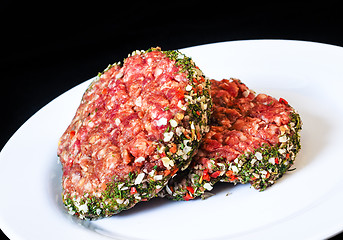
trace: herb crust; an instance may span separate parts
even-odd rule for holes
[[[152,198],[157,196],[157,194],[167,183],[171,177],[175,175],[177,171],[187,168],[201,141],[203,134],[209,130],[208,123],[211,112],[212,103],[210,93],[210,84],[209,79],[205,77],[201,71],[194,63],[192,59],[177,51],[163,51],[158,47],[143,51],[134,51],[128,58],[138,54],[143,55],[147,53],[156,51],[161,52],[167,57],[173,61],[175,67],[179,68],[179,72],[186,74],[190,84],[186,85],[185,104],[179,106],[183,111],[176,114],[173,119],[165,123],[166,127],[162,139],[154,143],[157,150],[157,154],[167,169],[162,169],[156,165],[150,172],[132,171],[124,180],[113,176],[111,181],[104,186],[99,186],[96,192],[85,192],[82,197],[70,192],[63,191],[62,196],[63,201],[69,213],[83,219],[95,219],[103,217],[107,217],[132,207],[137,203],[141,201],[147,201]],[[119,62],[107,67],[103,72],[98,74],[97,78],[91,83],[86,92],[93,91],[93,87],[100,79],[104,74],[112,68],[120,68],[124,66]],[[163,111],[169,111],[168,105]]]
[[[216,105],[210,126],[211,130],[206,136],[197,156],[189,168],[173,177],[163,191],[158,194],[162,197],[167,197],[174,200],[189,200],[200,196],[204,198],[209,197],[214,184],[220,181],[223,182],[240,183],[244,184],[249,183],[256,189],[262,191],[273,184],[287,172],[294,163],[297,154],[301,148],[300,137],[299,133],[302,127],[300,116],[282,97],[279,101],[269,96],[263,95],[257,97],[259,102],[255,102],[255,93],[247,88],[237,79],[232,79],[231,82],[225,81],[218,84],[225,87],[225,91],[216,89],[220,96],[211,96]],[[254,119],[250,116],[258,116],[262,110],[268,114],[273,113],[276,117],[278,123],[267,123],[258,118]],[[247,123],[256,122],[262,125],[247,125],[241,129],[236,124],[238,118],[242,124],[241,114],[247,114]],[[234,93],[234,87],[236,83],[240,88],[236,96]],[[252,100],[259,111],[249,108]],[[247,140],[230,141],[231,136],[239,139],[244,138]],[[281,108],[273,112],[274,105]],[[233,98],[228,97],[224,92],[232,94]],[[270,130],[271,139],[267,139]],[[228,115],[223,118],[225,111]],[[283,123],[279,123],[281,116]],[[242,106],[249,107],[243,110]],[[261,134],[258,129],[263,130]],[[227,143],[232,145],[224,145]]]

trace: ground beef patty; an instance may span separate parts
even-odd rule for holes
[[[159,48],[153,48],[146,51],[135,51],[125,59],[123,65],[116,63],[111,65],[92,82],[82,97],[81,103],[71,123],[59,141],[58,153],[63,169],[62,183],[63,187],[63,201],[70,213],[82,218],[95,218],[113,215],[123,210],[133,207],[137,202],[149,200],[157,194],[177,171],[188,166],[192,155],[196,152],[204,132],[209,130],[208,122],[211,106],[211,100],[209,91],[210,83],[200,70],[195,65],[191,59],[177,51],[163,51]]]
[[[188,200],[201,195],[205,197],[211,194],[205,190],[211,191],[216,182],[250,183],[256,189],[263,190],[270,186],[288,170],[293,163],[300,148],[300,137],[298,133],[301,128],[301,121],[299,116],[289,104],[282,97],[278,100],[264,94],[257,95],[237,79],[224,80],[220,81],[211,80],[211,92],[213,103],[213,112],[210,125],[210,130],[203,139],[203,142],[189,168],[185,171],[180,173],[172,179],[160,195],[169,197],[175,200]]]

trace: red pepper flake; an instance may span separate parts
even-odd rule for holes
[[[135,187],[131,187],[130,192],[131,195],[133,195],[137,193],[137,191]]]
[[[286,159],[289,159],[290,158],[290,154],[288,152],[286,155]]]
[[[69,134],[70,139],[72,139],[75,135],[75,131],[70,131]]]
[[[228,179],[233,182],[234,181],[238,179],[238,177],[234,175],[233,175]]]
[[[176,167],[171,173],[171,175],[173,175],[180,169]]]
[[[233,171],[232,170],[229,170],[226,172],[226,176],[229,177],[233,175]]]
[[[164,171],[164,175],[167,176],[171,173],[171,171],[167,169],[167,170]]]
[[[208,169],[205,169],[203,172],[203,180],[210,181],[210,175],[208,173]]]
[[[194,194],[194,190],[193,187],[189,186],[187,186],[186,189],[192,194]]]
[[[288,105],[288,103],[284,98],[280,98],[279,101],[279,103],[282,103]]]
[[[198,84],[198,80],[197,82],[196,78],[193,78],[193,83],[194,81],[197,85]]]
[[[203,90],[203,89],[202,85],[199,85],[197,86],[199,94],[202,94]]]
[[[171,175],[172,176],[180,169],[176,167],[174,170],[168,170],[168,169],[164,171],[164,175],[166,176]]]
[[[172,154],[176,153],[177,149],[177,145],[173,143],[172,142],[172,146],[169,150]]]
[[[266,178],[269,178],[270,177],[270,173],[268,172],[267,171]]]
[[[190,137],[186,131],[183,132],[183,133],[186,138],[189,139],[190,139]]]
[[[199,117],[201,115],[200,111],[196,111],[196,113]]]
[[[193,197],[187,192],[185,196],[183,196],[183,197],[185,201],[190,201],[188,200],[193,199]]]
[[[278,164],[279,164],[279,159],[277,158],[275,158],[275,163]]]
[[[197,131],[197,138],[198,140],[202,138],[202,137],[199,131]]]
[[[106,188],[108,186],[104,183],[103,182],[100,186],[100,187],[103,192]]]
[[[226,175],[229,179],[229,181],[234,181],[238,179],[238,177],[234,175],[233,171],[232,170],[228,170],[226,173]]]
[[[104,88],[101,93],[105,95],[106,93],[107,95],[108,89],[107,88]]]
[[[219,171],[219,170],[211,174],[212,179],[213,178],[216,178],[220,175],[221,171]]]

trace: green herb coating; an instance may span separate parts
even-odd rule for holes
[[[273,125],[273,131],[281,131],[277,138],[279,139],[277,144],[263,143],[258,147],[251,150],[240,153],[233,151],[238,155],[234,160],[227,159],[218,152],[214,158],[212,158],[202,151],[195,156],[195,160],[191,163],[190,167],[176,176],[171,180],[163,191],[159,193],[159,196],[169,198],[176,201],[193,199],[200,196],[204,199],[212,195],[207,192],[212,190],[214,184],[218,182],[230,182],[235,184],[240,183],[244,184],[249,183],[256,189],[262,191],[273,184],[287,172],[293,164],[298,153],[301,148],[300,137],[299,133],[302,127],[302,122],[298,113],[292,108],[288,104],[282,97],[278,102],[269,96],[270,101],[268,107],[274,104],[284,105],[286,109],[290,109],[288,114],[289,118],[288,124],[280,126]],[[254,93],[246,88],[238,79],[232,79],[230,83],[238,85],[241,88],[235,97],[231,100],[227,100],[228,104],[226,109],[219,107],[220,103],[216,106],[217,113],[212,115],[212,124],[209,126],[216,128],[216,116],[220,116],[226,112],[231,119],[238,112],[234,109],[241,105],[240,98],[250,98],[251,102],[255,97]],[[224,131],[232,131],[236,133],[232,137],[239,135],[243,137],[235,128],[231,130],[231,124],[229,129]],[[225,91],[234,91],[229,86],[228,82],[223,82],[222,85],[227,88]],[[211,139],[214,133],[219,132],[210,130],[209,136],[202,139],[206,142],[207,138]],[[223,98],[228,98],[225,94],[220,97],[212,96],[213,101]],[[232,148],[240,148],[238,144],[244,144],[244,141],[238,142]],[[217,149],[226,149],[222,145]],[[250,132],[250,129],[245,129],[244,132]],[[262,125],[266,129],[268,125]],[[216,92],[222,94],[221,90]],[[227,109],[232,107],[233,111]],[[238,110],[243,112],[246,110]],[[234,103],[236,101],[240,104]],[[255,113],[248,113],[253,115]]]
[[[64,203],[69,213],[83,219],[94,219],[111,216],[132,207],[137,203],[141,201],[147,201],[157,195],[167,183],[171,177],[175,175],[177,171],[186,169],[191,161],[191,157],[196,153],[203,135],[208,131],[208,123],[211,112],[212,103],[210,93],[210,81],[203,74],[191,59],[178,51],[163,51],[159,48],[152,48],[146,51],[135,51],[124,60],[124,65],[119,62],[108,66],[103,72],[98,74],[97,78],[93,81],[87,89],[85,94],[91,94],[100,82],[105,74],[115,70],[117,72],[134,56],[138,54],[144,57],[147,53],[161,52],[168,58],[174,62],[174,66],[178,68],[180,73],[185,73],[188,80],[188,84],[185,89],[184,104],[179,106],[181,110],[174,115],[168,122],[160,121],[159,124],[165,129],[161,139],[153,143],[156,148],[154,156],[160,164],[153,166],[148,170],[138,170],[129,172],[126,178],[113,175],[112,180],[94,190],[80,194],[63,190],[62,197]],[[70,126],[60,140],[62,143],[58,152],[60,159],[65,154],[62,150],[62,144],[79,133]],[[98,108],[86,116],[89,117],[93,114],[100,114]],[[162,109],[165,113],[171,110],[169,106],[167,106]],[[118,124],[114,118],[112,125]],[[95,90],[103,93],[105,89]],[[81,104],[87,104],[83,98]]]

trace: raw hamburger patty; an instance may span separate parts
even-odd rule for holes
[[[209,91],[210,83],[196,66],[191,59],[177,51],[162,51],[158,48],[153,48],[146,51],[135,51],[124,60],[124,64],[116,63],[110,66],[92,82],[82,97],[81,103],[71,123],[60,139],[58,149],[58,153],[63,169],[62,183],[63,187],[63,201],[70,214],[83,218],[95,218],[113,215],[123,210],[133,207],[137,202],[149,200],[157,194],[177,171],[187,167],[193,154],[195,154],[204,133],[208,129],[208,119],[211,107],[211,100]]]
[[[188,169],[174,177],[160,194],[176,200],[189,200],[201,195],[205,198],[208,194],[205,190],[211,190],[216,182],[250,183],[256,189],[263,190],[271,185],[287,171],[293,163],[300,148],[300,137],[298,133],[301,128],[301,121],[299,116],[289,104],[283,99],[277,100],[265,94],[257,95],[237,79],[225,80],[219,81],[211,80],[211,92],[213,103],[213,112],[210,125],[210,130],[203,139],[203,142],[197,154]]]

